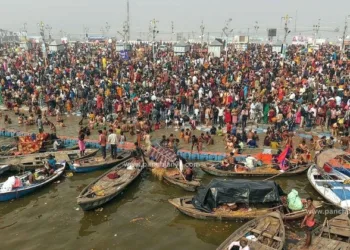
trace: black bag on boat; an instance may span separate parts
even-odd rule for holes
[[[214,208],[216,208],[223,204],[234,203],[252,204],[261,203],[271,203],[269,204],[277,203],[281,203],[280,196],[285,195],[283,191],[278,184],[273,181],[257,181],[237,179],[235,180],[230,180],[214,179],[204,188],[199,190],[197,194],[193,197],[192,202],[195,208],[205,212],[212,212]]]

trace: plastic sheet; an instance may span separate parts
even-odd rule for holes
[[[204,189],[199,190],[196,196],[193,197],[192,202],[195,208],[205,212],[212,212],[213,210],[221,205],[231,203],[251,204],[264,203],[279,204],[281,203],[280,196],[285,195],[283,191],[278,184],[273,181],[253,181],[240,179],[232,180],[213,179]]]

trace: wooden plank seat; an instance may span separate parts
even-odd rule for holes
[[[251,229],[250,231],[254,233],[256,233],[266,237],[271,238],[274,240],[281,242],[282,240],[281,238],[276,236],[272,236],[271,234],[264,232],[261,231],[256,229]]]

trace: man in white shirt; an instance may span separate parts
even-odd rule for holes
[[[342,105],[341,104],[342,98],[341,97],[337,95],[335,98],[336,104],[338,106]]]
[[[199,90],[198,91],[199,99],[200,101],[204,93],[204,90],[201,86]]]
[[[118,138],[116,134],[114,133],[113,129],[111,129],[109,130],[110,134],[108,137],[108,141],[107,139],[108,144],[110,144],[111,150],[111,157],[112,159],[116,159],[117,155],[117,146]]]
[[[293,91],[289,97],[290,101],[295,101],[295,96],[296,98],[295,92],[294,94]]]
[[[53,144],[53,147],[54,151],[57,151],[59,146],[60,146],[60,145],[56,139]]]
[[[198,80],[197,76],[195,74],[192,78],[193,85],[194,84],[196,84]]]
[[[225,107],[217,107],[218,112],[219,124],[222,128],[224,126],[224,122],[223,118]]]

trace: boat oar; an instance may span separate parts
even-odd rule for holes
[[[264,181],[270,180],[274,178],[284,174],[292,171],[298,168],[298,167],[302,167],[300,166],[296,167],[294,167],[280,173],[268,178],[263,180]]]

